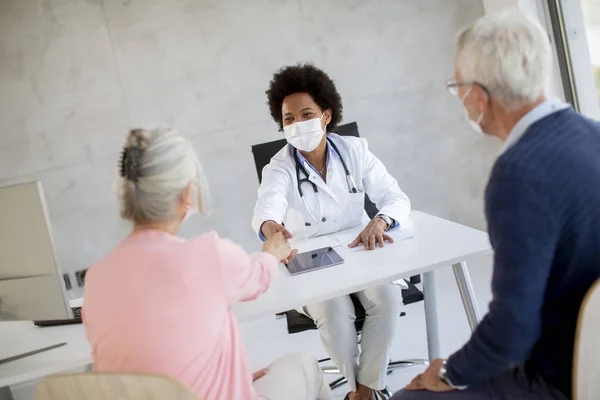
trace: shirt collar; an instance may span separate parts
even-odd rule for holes
[[[304,168],[310,168],[316,172],[318,172],[315,167],[311,165],[308,161],[302,154],[300,151],[297,151],[298,158]],[[327,170],[329,167],[330,160],[334,155],[334,151],[332,147],[328,142],[327,145],[326,166]]]
[[[556,112],[570,107],[570,105],[559,100],[551,99],[553,100],[547,100],[535,107],[523,116],[512,129],[507,138],[501,151],[503,153],[519,141],[531,125],[547,116]]]

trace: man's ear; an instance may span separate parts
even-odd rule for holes
[[[482,113],[485,111],[486,107],[490,101],[489,95],[482,89],[480,87],[476,87],[477,91],[477,108],[480,113]]]

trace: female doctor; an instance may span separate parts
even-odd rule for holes
[[[363,246],[370,251],[394,240],[385,233],[399,227],[407,220],[411,203],[381,162],[369,151],[366,140],[353,137],[342,137],[332,133],[342,117],[342,102],[333,81],[324,72],[310,64],[284,67],[274,75],[267,93],[271,116],[284,132],[288,143],[264,169],[253,218],[253,228],[264,241],[281,231],[288,239],[293,236],[310,237],[332,233],[359,225],[366,216],[364,209],[365,192],[380,210],[378,216],[370,221],[349,247]],[[328,354],[347,379],[351,390],[347,398],[356,400],[384,398],[380,391],[385,388],[387,367],[391,345],[396,333],[399,316],[401,292],[399,287],[389,283],[352,294],[360,301],[366,311],[366,319],[362,331],[362,350],[358,358],[357,334],[354,323],[355,310],[349,295],[305,307],[305,311],[314,320]],[[293,252],[288,259],[295,257]]]

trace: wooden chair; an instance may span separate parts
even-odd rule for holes
[[[76,374],[59,375],[45,379],[38,385],[36,392],[36,400],[166,400],[200,400],[186,385],[166,376],[143,374],[91,373],[78,373]]]
[[[598,399],[600,395],[600,279],[589,289],[581,305],[579,313],[575,340],[573,370],[573,400],[589,400]]]

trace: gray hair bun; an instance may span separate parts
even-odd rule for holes
[[[145,151],[148,147],[149,143],[149,133],[142,129],[132,129],[129,133],[124,149],[122,151],[120,163],[120,175],[129,181],[134,182],[138,182],[140,175],[141,160]]]

